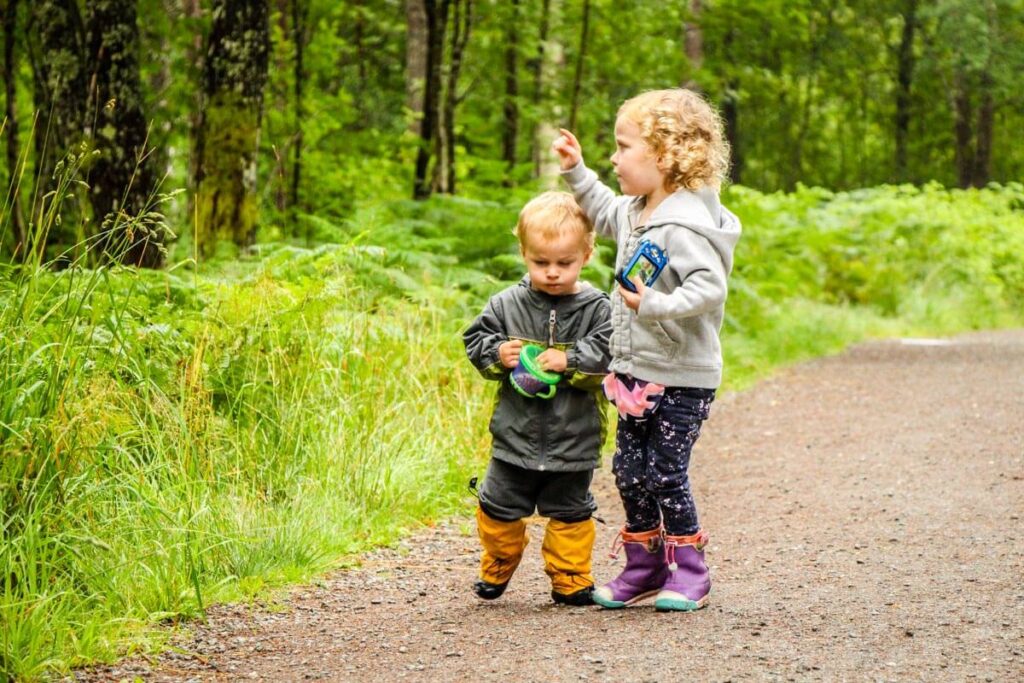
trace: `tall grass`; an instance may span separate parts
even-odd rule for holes
[[[206,603],[321,570],[346,553],[456,509],[469,456],[480,451],[481,402],[457,347],[457,327],[439,311],[401,300],[382,302],[378,316],[351,305],[359,287],[341,276],[321,283],[288,283],[262,268],[237,284],[214,286],[175,305],[173,292],[185,287],[171,274],[110,271],[86,276],[73,270],[35,275],[51,296],[28,300],[29,287],[23,283],[6,292],[0,320],[5,336],[0,404],[4,525],[0,565],[6,579],[0,606],[5,626],[0,638],[0,664],[7,675],[29,678],[91,658],[113,656],[122,631],[164,619],[200,614]]]
[[[85,662],[113,658],[140,639],[160,637],[159,624],[200,616],[211,602],[261,595],[266,587],[308,578],[354,551],[390,540],[466,507],[465,480],[484,463],[489,392],[464,359],[458,332],[490,293],[520,276],[511,227],[518,207],[468,199],[367,206],[349,225],[332,225],[309,216],[311,231],[331,243],[309,249],[263,244],[255,257],[196,269],[188,262],[159,273],[109,266],[50,269],[44,261],[0,267],[0,677],[39,679]],[[745,221],[724,331],[729,386],[736,387],[804,355],[826,353],[869,335],[950,332],[982,326],[1020,324],[1024,298],[1022,187],[951,193],[939,188],[883,188],[842,195],[808,189],[770,196],[735,187],[727,199]],[[600,286],[610,286],[610,247],[602,244],[601,257],[586,273]]]
[[[366,544],[385,542],[459,508],[472,457],[482,451],[483,403],[460,353],[457,297],[439,285],[430,296],[402,297],[385,293],[371,278],[402,275],[396,264],[383,262],[378,250],[353,243],[314,250],[279,249],[258,262],[194,278],[181,268],[156,273],[111,266],[86,267],[82,244],[56,269],[42,259],[46,231],[58,220],[59,191],[39,213],[32,260],[2,266],[0,277],[0,589],[0,678],[37,679],[95,659],[109,659],[162,622],[201,615],[209,602],[257,594],[266,586],[306,578]]]

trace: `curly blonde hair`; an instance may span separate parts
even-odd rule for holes
[[[676,88],[644,92],[624,102],[618,112],[618,117],[631,121],[639,127],[641,137],[659,160],[659,167],[665,175],[666,190],[674,191],[681,188],[696,190],[706,186],[720,187],[728,173],[730,148],[724,134],[724,126],[718,112],[700,95],[688,89]]]
[[[549,191],[541,194],[529,201],[521,211],[514,231],[522,248],[525,248],[528,236],[532,234],[535,239],[539,237],[544,240],[551,240],[571,232],[577,232],[586,251],[593,250],[595,239],[594,227],[583,210],[571,194],[565,192]]]

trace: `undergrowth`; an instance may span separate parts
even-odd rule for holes
[[[511,231],[518,205],[439,197],[429,201],[367,204],[341,225],[306,215],[303,232],[316,246],[264,243],[238,259],[198,265],[185,260],[159,273],[76,261],[60,271],[41,261],[0,266],[0,621],[0,674],[34,680],[86,662],[110,659],[161,633],[157,626],[201,615],[209,603],[262,595],[270,587],[307,579],[369,545],[384,543],[471,505],[464,482],[483,467],[488,449],[487,418],[492,392],[464,360],[459,333],[491,293],[519,279],[522,270]],[[866,337],[946,333],[1021,324],[1024,296],[1024,187],[1015,185],[979,190],[885,187],[838,194],[816,189],[766,195],[736,186],[724,200],[744,220],[725,323],[726,389],[741,388],[788,362],[836,351]],[[605,243],[583,276],[606,290],[611,284],[612,247]]]

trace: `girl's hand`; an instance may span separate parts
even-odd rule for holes
[[[519,357],[523,344],[522,340],[512,340],[502,343],[499,347],[499,359],[502,365],[507,368],[513,368],[517,366],[519,362]]]
[[[559,373],[564,372],[567,366],[567,357],[565,352],[555,348],[548,348],[536,357],[541,368],[546,371]]]
[[[582,153],[581,146],[574,134],[566,129],[560,129],[560,136],[553,141],[551,148],[559,157],[561,170],[565,171],[571,169],[582,160]]]
[[[619,287],[619,292],[627,306],[633,311],[638,312],[640,304],[643,294],[647,288],[639,277],[630,279],[637,290],[635,293],[628,290],[620,284]]]

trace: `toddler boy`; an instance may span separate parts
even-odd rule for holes
[[[608,295],[577,278],[594,251],[594,229],[570,193],[547,192],[530,201],[521,211],[516,230],[527,273],[519,283],[491,297],[481,315],[466,329],[463,338],[469,359],[486,379],[498,380],[497,399],[489,427],[493,437],[491,459],[479,493],[478,532],[482,547],[480,578],[473,587],[480,599],[492,600],[502,596],[528,542],[525,519],[535,512],[549,519],[541,550],[552,585],[551,597],[556,603],[577,606],[590,605],[594,582],[591,572],[591,557],[595,534],[593,511],[597,508],[589,488],[598,462],[606,424],[601,382],[609,366],[610,305]],[[562,375],[549,399],[518,391],[508,379],[526,344],[545,348],[535,359],[541,370]]]

